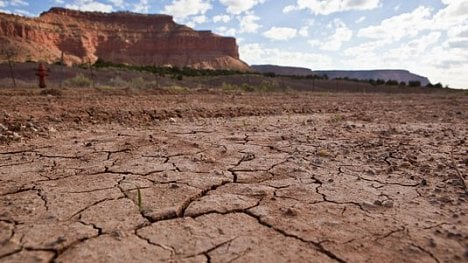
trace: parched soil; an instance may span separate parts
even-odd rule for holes
[[[66,90],[59,96],[39,95],[37,91],[1,90],[0,95],[0,246],[0,262],[468,262],[468,195],[463,186],[468,169],[468,97],[462,93],[419,94],[295,93],[224,93],[205,91],[176,94],[158,94],[128,90]]]

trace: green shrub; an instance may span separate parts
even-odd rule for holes
[[[189,91],[189,89],[185,87],[173,85],[174,86],[171,86],[163,88],[165,90],[171,93],[181,93]]]
[[[67,86],[76,87],[87,87],[91,86],[92,82],[89,78],[80,73],[73,78],[69,79],[68,79],[63,83]]]

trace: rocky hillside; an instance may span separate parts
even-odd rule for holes
[[[404,82],[408,83],[410,81],[420,81],[421,85],[425,86],[430,83],[429,78],[415,74],[410,72],[406,70],[364,70],[348,71],[332,70],[330,71],[312,71],[318,75],[327,75],[330,79],[339,78],[346,78],[363,80],[374,79],[374,80],[381,79],[386,81],[389,80],[396,80],[400,82]]]
[[[211,69],[249,70],[248,65],[240,60],[235,38],[219,36],[208,31],[196,31],[186,26],[176,24],[171,16],[165,15],[146,15],[127,12],[108,13],[90,12],[83,12],[60,8],[53,8],[36,18],[28,18],[0,13],[0,60],[4,62],[7,53],[12,55],[13,59],[18,62],[31,61],[44,61],[51,63],[59,61],[63,53],[65,64],[77,64],[93,62],[100,58],[106,61],[137,65],[172,66]]]
[[[404,81],[404,82],[408,83],[410,81],[420,81],[421,85],[425,86],[430,83],[427,77],[417,75],[406,70],[367,70],[345,71],[337,70],[317,71],[313,71],[307,68],[290,67],[286,66],[264,65],[252,65],[251,68],[255,71],[262,73],[274,73],[280,75],[294,75],[298,76],[317,75],[327,75],[330,79],[339,78],[344,78],[364,80],[375,79],[373,80],[381,79],[386,81],[389,80],[396,80],[400,82]]]

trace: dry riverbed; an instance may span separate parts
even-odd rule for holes
[[[95,91],[76,92],[70,91],[57,97],[11,91],[0,93],[0,117],[2,141],[0,145],[0,262],[317,262],[468,262],[468,196],[459,177],[468,176],[468,96],[460,94],[404,95],[372,94],[274,93],[270,94],[244,93],[229,94],[212,92],[173,94],[107,94]]]

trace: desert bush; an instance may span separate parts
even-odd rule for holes
[[[126,87],[128,86],[128,82],[122,79],[121,77],[117,76],[113,78],[111,78],[109,82],[110,86],[117,87]]]
[[[87,87],[91,86],[92,82],[89,78],[80,73],[81,74],[76,75],[74,78],[68,79],[64,82],[64,85],[74,87]]]
[[[236,85],[234,85],[223,82],[221,86],[221,89],[225,91],[228,91],[239,90],[238,86]]]
[[[145,88],[147,84],[147,83],[144,79],[143,77],[136,77],[138,78],[133,78],[131,81],[131,87],[138,88]]]
[[[398,86],[399,84],[400,83],[396,80],[388,80],[385,84],[385,85],[392,86]]]
[[[190,90],[186,87],[179,86],[175,85],[171,86],[163,88],[164,90],[169,92],[172,93],[181,93],[189,91]]]
[[[421,86],[421,82],[419,81],[409,81],[408,84],[409,87],[419,87]]]

